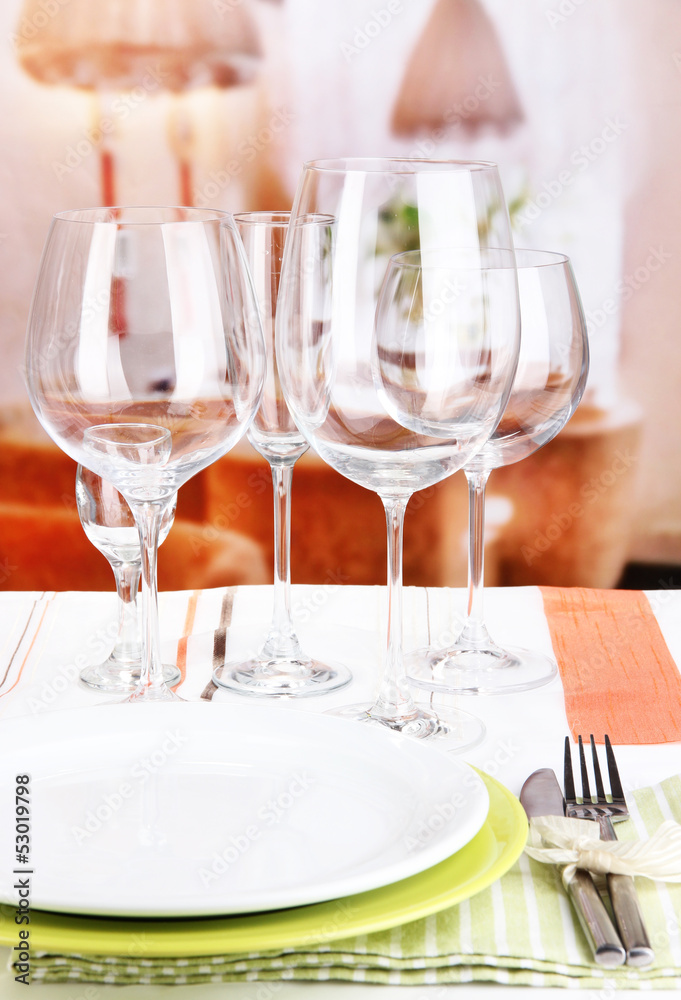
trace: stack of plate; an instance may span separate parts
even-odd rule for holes
[[[313,946],[417,919],[456,903],[489,885],[515,862],[526,840],[526,819],[516,799],[498,783],[434,748],[388,731],[327,716],[253,704],[167,703],[147,705],[109,705],[7,720],[0,731],[0,902],[0,944],[16,944],[14,870],[28,870],[16,859],[15,775],[30,774],[30,891],[32,948],[126,955],[133,933],[138,941],[136,956],[228,954]]]

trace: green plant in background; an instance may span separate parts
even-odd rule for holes
[[[419,214],[418,207],[398,197],[384,204],[378,215],[378,231],[376,245],[376,257],[388,257],[400,252],[419,249],[420,245],[419,230]]]
[[[378,214],[378,230],[375,249],[375,257],[388,257],[400,252],[420,249],[419,211],[417,206],[405,201],[400,197],[396,197],[383,205]],[[480,246],[489,245],[494,246],[493,234],[496,218],[504,207],[498,202],[490,205],[486,214],[477,220],[478,239]],[[508,201],[508,211],[512,225],[528,201],[529,193],[525,185],[522,190]]]

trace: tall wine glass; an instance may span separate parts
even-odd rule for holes
[[[130,504],[139,533],[142,556],[142,609],[144,657],[140,681],[129,701],[175,700],[163,679],[160,657],[156,584],[156,557],[160,525],[181,484],[227,452],[245,432],[259,405],[264,377],[264,341],[243,247],[230,215],[207,210],[161,207],[109,207],[67,212],[55,216],[47,238],[30,312],[26,353],[26,377],[31,402],[46,431],[72,459],[113,484]]]
[[[117,595],[117,632],[113,648],[104,661],[87,666],[81,672],[79,680],[88,687],[108,693],[124,693],[136,689],[141,673],[142,649],[137,607],[139,586],[141,575],[141,554],[139,536],[131,509],[125,500],[112,484],[79,465],[76,476],[76,503],[82,527],[89,541],[105,556],[113,571]],[[173,523],[176,505],[173,501],[164,513],[159,532],[159,545],[163,543]],[[175,664],[163,664],[163,674],[166,685],[171,686],[180,680],[180,671]]]
[[[518,353],[517,286],[508,218],[498,175],[494,164],[403,160],[348,160],[315,161],[305,165],[294,204],[287,242],[277,314],[277,357],[284,394],[300,430],[323,460],[348,478],[379,495],[385,508],[388,536],[388,638],[384,675],[374,704],[348,709],[348,715],[420,738],[439,737],[454,749],[478,741],[482,725],[468,714],[418,708],[410,694],[402,660],[402,539],[405,508],[413,492],[443,480],[464,464],[490,434],[502,412],[512,380]],[[441,244],[447,238],[475,248],[489,244],[506,248],[492,304],[484,294],[485,278],[477,268],[477,304],[471,304],[470,350],[443,369],[431,355],[423,369],[415,369],[413,353],[401,346],[402,334],[397,325],[376,340],[375,323],[377,299],[390,257],[402,249]],[[461,403],[460,435],[447,441],[406,429],[391,417],[377,378],[377,358],[386,349],[411,371],[415,396],[435,390]],[[451,310],[448,287],[428,290],[422,307],[434,315]],[[329,216],[328,225],[319,225],[319,215]]]
[[[484,564],[484,508],[486,484],[491,470],[523,460],[552,440],[567,423],[580,401],[587,378],[589,357],[586,326],[574,275],[568,258],[560,254],[533,250],[516,250],[522,331],[519,363],[509,400],[500,423],[487,443],[464,467],[469,489],[469,573],[467,615],[463,629],[455,643],[445,649],[421,649],[407,655],[408,675],[414,683],[430,691],[490,694],[529,690],[549,682],[558,673],[554,659],[534,650],[501,646],[492,639],[485,624],[483,612]],[[402,260],[406,267],[414,255],[404,254]]]
[[[235,215],[235,222],[242,238],[260,310],[267,354],[267,372],[262,402],[248,433],[249,441],[271,466],[274,502],[274,594],[272,619],[265,643],[258,653],[242,662],[230,662],[216,669],[213,679],[217,685],[246,695],[302,697],[321,694],[338,689],[349,682],[351,675],[345,666],[312,660],[302,649],[292,622],[290,594],[290,496],[294,463],[310,447],[295,425],[282,394],[275,356],[275,320],[283,254],[290,216],[289,212],[249,212]]]

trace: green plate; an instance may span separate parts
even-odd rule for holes
[[[487,775],[481,774],[490,795],[490,808],[486,822],[478,834],[460,851],[428,870],[387,886],[338,900],[284,910],[240,916],[178,920],[137,920],[68,916],[33,910],[30,923],[31,949],[52,952],[128,956],[140,958],[238,954],[320,946],[334,940],[393,927],[430,915],[473,896],[503,875],[521,855],[527,836],[527,819],[519,802],[505,787]],[[5,905],[0,908],[0,944],[12,946],[18,942],[18,928],[14,921],[15,910]]]

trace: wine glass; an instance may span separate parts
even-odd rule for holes
[[[131,509],[125,500],[112,484],[79,465],[76,477],[76,502],[81,524],[88,539],[107,559],[114,574],[117,596],[118,619],[115,643],[108,657],[103,662],[86,667],[81,671],[80,679],[86,686],[109,693],[122,693],[134,690],[140,678],[142,654],[137,608],[137,601],[141,572],[141,558],[139,536]],[[165,540],[174,520],[176,505],[174,501],[164,513],[159,532],[159,546]],[[175,664],[163,664],[163,676],[168,687],[177,684],[182,674]]]
[[[29,317],[26,353],[26,379],[32,405],[45,430],[70,457],[117,488],[131,507],[139,533],[142,562],[143,661],[140,682],[128,701],[176,700],[164,681],[160,659],[156,583],[156,554],[161,523],[182,483],[226,453],[245,432],[259,405],[264,377],[265,353],[259,316],[242,244],[231,217],[227,213],[178,207],[106,207],[61,213],[54,218],[46,242]]]
[[[385,508],[388,536],[388,637],[384,675],[374,704],[349,707],[343,714],[420,738],[438,737],[452,750],[476,743],[483,731],[482,724],[471,716],[432,704],[427,710],[416,705],[409,690],[402,660],[402,534],[406,505],[413,492],[441,481],[462,466],[491,433],[503,410],[517,362],[518,344],[517,286],[508,218],[497,170],[493,164],[401,159],[348,159],[310,162],[303,168],[289,226],[277,312],[277,360],[284,394],[298,427],[323,460],[351,480],[378,494]],[[391,311],[376,306],[390,257],[400,250],[441,245],[447,238],[467,247],[501,246],[492,303],[486,293],[485,268],[478,266],[475,279],[454,273],[448,276],[453,289],[460,277],[478,300],[471,301],[466,351],[446,369],[434,355],[419,370]],[[459,436],[444,440],[400,426],[390,414],[377,374],[377,359],[385,352],[408,370],[415,398],[433,390],[462,403]],[[451,314],[449,286],[425,289],[422,309],[435,316]],[[319,215],[330,217],[326,225],[319,225]],[[375,331],[385,320],[390,328]]]
[[[524,691],[548,683],[557,673],[556,661],[540,652],[498,645],[490,636],[483,617],[484,559],[484,508],[486,484],[491,470],[523,460],[553,439],[566,424],[580,401],[587,378],[589,357],[586,325],[570,260],[561,254],[531,250],[516,250],[522,333],[518,368],[503,418],[486,444],[464,467],[469,493],[469,563],[467,616],[459,638],[446,649],[420,649],[406,656],[408,675],[415,684],[430,691],[490,694]]]
[[[242,694],[274,697],[278,696],[301,697],[321,694],[338,689],[351,681],[350,672],[342,665],[323,663],[306,655],[301,647],[292,622],[290,600],[290,498],[293,467],[298,458],[308,450],[308,443],[296,427],[281,392],[274,347],[275,316],[285,241],[290,216],[289,212],[249,212],[235,215],[234,219],[243,241],[260,309],[267,354],[267,372],[262,402],[248,433],[249,441],[271,466],[274,500],[274,582],[273,615],[265,643],[258,653],[242,662],[228,663],[216,669],[213,676],[217,685]]]

